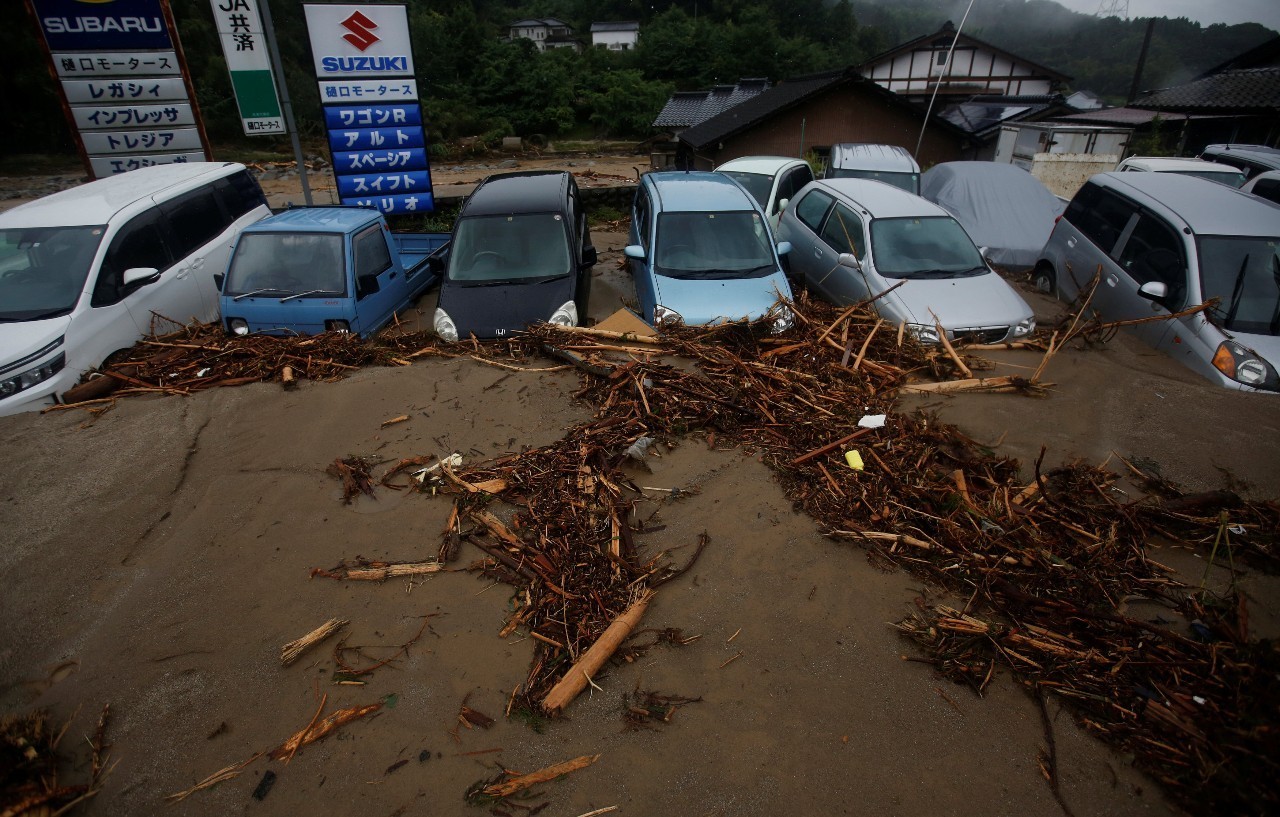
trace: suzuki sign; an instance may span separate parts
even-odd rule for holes
[[[318,78],[412,76],[414,72],[406,8],[401,5],[307,5],[304,9]]]

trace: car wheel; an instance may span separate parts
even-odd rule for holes
[[[1032,283],[1035,290],[1044,294],[1051,296],[1056,296],[1057,292],[1055,272],[1052,267],[1046,264],[1042,264],[1036,267],[1032,277]]]

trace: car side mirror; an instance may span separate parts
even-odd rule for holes
[[[841,253],[838,257],[838,265],[851,268],[860,272],[862,270],[861,265],[857,257],[852,253]]]
[[[428,257],[428,266],[432,273],[436,275],[442,275],[444,270],[445,264],[444,258],[439,255],[433,255]]]
[[[123,286],[128,287],[134,285],[144,285],[154,283],[160,279],[160,270],[150,267],[128,268],[123,274],[122,280]]]
[[[624,254],[626,257],[638,260],[644,260],[646,256],[644,248],[640,245],[629,245],[624,248]]]
[[[583,266],[589,267],[595,265],[598,260],[598,254],[596,248],[593,246],[589,246],[583,251],[582,260]]]
[[[1167,284],[1161,281],[1149,281],[1141,285],[1138,291],[1139,296],[1149,300],[1156,301],[1166,298],[1168,295],[1168,288]]]
[[[789,203],[789,199],[784,198],[778,201],[777,203],[775,212],[781,213],[781,212],[785,211]]]
[[[784,256],[790,253],[793,247],[790,241],[782,241],[777,244],[776,251],[779,256]]]
[[[216,289],[220,292],[222,291],[225,279],[225,273],[218,272],[220,273],[214,273],[213,278]]]
[[[357,278],[356,287],[356,293],[357,301],[367,296],[378,292],[380,288],[376,275],[365,275]]]

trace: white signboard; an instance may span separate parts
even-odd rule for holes
[[[183,102],[170,104],[106,106],[84,105],[72,107],[72,111],[77,127],[84,131],[126,128],[163,128],[195,125],[195,117],[191,104]]]
[[[186,152],[182,153],[136,155],[102,156],[89,157],[95,178],[104,178],[112,175],[150,166],[176,163],[203,162],[206,158],[203,152]]]
[[[62,85],[70,104],[118,104],[133,103],[142,104],[171,101],[187,101],[186,86],[180,77],[174,78],[131,79],[63,80]]]
[[[282,133],[286,131],[265,36],[256,0],[210,0],[224,54],[228,66],[244,132],[248,135]]]
[[[95,53],[90,52],[56,53],[52,55],[55,68],[59,77],[70,79],[95,76],[181,76],[181,67],[175,51],[154,51],[150,52],[129,52]]]
[[[406,7],[402,5],[323,5],[303,4],[315,63],[316,76],[321,80],[344,77],[412,76],[414,72]]]
[[[171,129],[116,131],[84,132],[82,136],[86,152],[92,155],[153,152],[171,152],[204,151],[197,128],[175,128]]]
[[[322,104],[412,101],[418,99],[418,88],[416,80],[411,78],[397,78],[395,79],[322,81],[318,82]]]

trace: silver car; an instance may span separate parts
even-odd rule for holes
[[[949,339],[978,342],[1001,342],[1020,338],[1033,332],[1035,325],[1032,309],[1000,276],[993,272],[961,225],[941,207],[891,185],[876,181],[845,178],[814,181],[803,189],[781,217],[778,239],[790,242],[793,248],[788,257],[792,277],[823,298],[842,305],[877,297],[872,306],[887,320],[906,324],[923,342],[939,342],[936,325],[940,323]]]
[[[1038,288],[1071,301],[1099,277],[1089,306],[1109,321],[1160,318],[1130,327],[1141,339],[1223,386],[1280,393],[1280,206],[1212,181],[1173,173],[1106,173],[1092,177],[1073,198],[1042,251],[1033,276]],[[1170,315],[1212,300],[1212,308],[1175,318]]]

